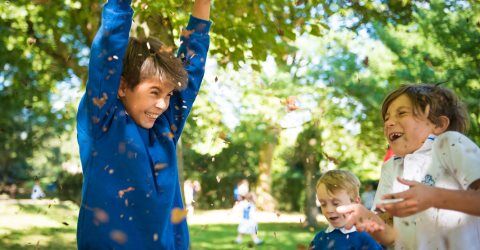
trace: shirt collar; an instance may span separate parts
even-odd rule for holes
[[[351,229],[347,230],[347,229],[343,227],[339,228],[336,228],[329,224],[329,225],[325,231],[325,233],[330,233],[334,231],[336,229],[343,233],[343,234],[347,234],[352,232],[356,232],[357,231],[355,226],[354,225]]]
[[[419,153],[430,150],[432,147],[433,143],[437,137],[436,135],[432,134],[430,134],[425,141],[421,147],[411,154],[414,154]],[[395,156],[395,155],[393,156],[394,160],[402,159],[404,157]]]

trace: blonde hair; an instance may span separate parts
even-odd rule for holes
[[[321,184],[325,185],[326,188],[329,193],[333,193],[339,190],[346,190],[352,201],[359,197],[360,182],[358,178],[352,173],[348,171],[344,170],[330,170],[323,174],[319,179],[316,186],[317,191]]]

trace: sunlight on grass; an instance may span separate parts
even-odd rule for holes
[[[76,249],[76,243],[75,239],[76,229],[76,223],[78,210],[78,206],[70,202],[60,202],[56,200],[43,200],[39,201],[23,200],[10,200],[6,201],[0,201],[0,216],[3,220],[0,220],[0,249],[29,249],[33,248],[44,249]]]
[[[71,202],[60,202],[56,200],[44,200],[40,201],[24,200],[0,200],[0,250],[32,249],[76,249],[76,225],[78,206]],[[305,229],[297,218],[300,214],[283,214],[279,216],[275,216],[277,223],[259,223],[258,235],[265,243],[256,247],[249,237],[244,237],[242,245],[234,242],[237,235],[237,223],[225,223],[231,219],[231,214],[226,210],[212,210],[197,213],[195,223],[190,224],[191,250],[214,249],[306,249],[312,239],[315,233],[312,229]],[[217,223],[220,218],[224,223]],[[217,216],[217,221],[211,219]]]
[[[263,223],[259,225],[258,237],[264,240],[263,244],[259,246],[255,246],[250,238],[251,237],[244,237],[242,245],[234,242],[237,235],[237,224],[232,224],[197,225],[190,225],[190,229],[192,246],[192,250],[207,249],[250,249],[254,248],[259,249],[307,249],[310,242],[312,240],[315,233],[303,228],[299,223]]]

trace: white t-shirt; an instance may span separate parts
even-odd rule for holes
[[[241,200],[234,208],[240,216],[240,219],[238,228],[238,232],[242,234],[256,234],[258,229],[256,217],[256,208],[254,204],[246,200]]]
[[[460,190],[467,190],[469,185],[480,178],[480,148],[467,137],[457,132],[449,131],[438,136],[430,135],[422,147],[413,153],[402,157],[392,157],[382,168],[382,172],[374,203],[378,202],[384,194],[401,192],[407,190],[408,186],[403,185],[396,180],[397,176],[410,180],[418,181],[431,186],[442,188]],[[404,218],[394,217],[394,226],[399,233],[395,244],[395,249],[480,249],[480,217],[473,216],[455,211],[431,208],[417,214]]]

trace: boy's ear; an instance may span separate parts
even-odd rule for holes
[[[354,200],[353,202],[359,204],[361,204],[361,200],[359,196],[357,196]]]
[[[444,132],[448,129],[450,122],[449,118],[446,116],[440,116],[439,119],[440,122],[436,126],[434,130],[434,132],[437,136],[438,135]]]
[[[117,92],[118,97],[124,97],[126,93],[127,84],[124,78],[122,77],[121,76],[120,85]]]

